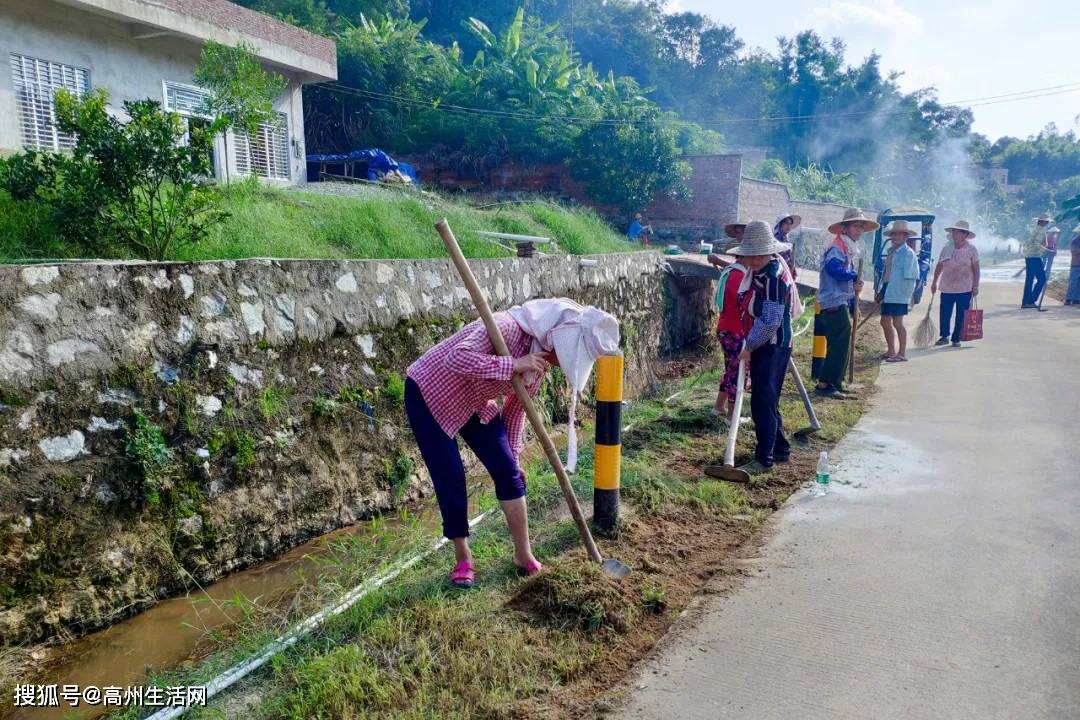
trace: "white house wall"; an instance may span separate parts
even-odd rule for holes
[[[165,35],[138,40],[134,36],[140,33],[132,24],[73,9],[56,3],[19,0],[0,0],[0,153],[21,149],[22,143],[9,59],[12,53],[89,69],[91,88],[105,88],[109,93],[111,106],[119,107],[124,100],[152,99],[163,102],[163,81],[193,84],[192,76],[201,52],[201,45],[193,41]],[[301,86],[297,79],[286,76],[290,84],[274,106],[288,116],[290,168],[293,183],[304,180],[303,144],[304,135]],[[216,150],[219,177],[225,175],[220,163],[224,147],[219,139]],[[230,145],[230,177],[235,177]]]

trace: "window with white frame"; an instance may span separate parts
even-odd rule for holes
[[[168,112],[174,112],[180,116],[186,129],[182,143],[186,145],[190,142],[190,133],[193,125],[205,129],[212,123],[213,117],[208,111],[207,104],[211,97],[210,92],[197,86],[167,81],[163,81],[164,110]],[[208,161],[211,168],[216,167],[215,151],[212,146],[209,152]]]
[[[164,81],[163,85],[164,95],[164,106],[165,110],[177,113],[182,116],[189,117],[210,118],[207,109],[207,103],[211,96],[209,92],[196,86]]]
[[[277,113],[279,121],[275,124],[261,124],[254,136],[240,130],[234,131],[236,168],[239,174],[250,175],[274,179],[290,179],[288,149],[287,116],[283,113]]]
[[[74,148],[75,140],[73,135],[61,132],[56,128],[54,98],[58,89],[65,89],[80,98],[86,95],[91,87],[89,70],[82,68],[11,53],[10,60],[18,118],[24,146],[28,148],[57,151]]]

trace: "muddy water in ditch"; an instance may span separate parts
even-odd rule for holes
[[[167,671],[201,658],[208,649],[207,632],[227,632],[237,621],[240,610],[222,605],[238,595],[261,604],[281,606],[321,573],[332,572],[333,564],[321,564],[311,561],[328,555],[334,541],[370,538],[374,540],[378,534],[401,525],[399,516],[385,516],[385,521],[378,530],[369,522],[362,522],[320,537],[299,546],[277,559],[233,574],[209,586],[205,590],[166,600],[136,616],[50,651],[56,661],[36,677],[20,681],[28,683],[126,688],[145,684],[148,671]],[[61,698],[61,708],[18,708],[0,705],[0,718],[7,720],[60,720],[64,718],[96,718],[106,713],[102,708],[69,708]],[[430,502],[417,509],[424,532],[435,539],[440,528],[438,510]],[[470,518],[477,513],[473,499],[470,503]]]

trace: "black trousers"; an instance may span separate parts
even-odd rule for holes
[[[818,378],[820,382],[831,385],[838,389],[842,389],[847,362],[852,329],[850,313],[847,304],[837,308],[823,311],[820,315],[821,325],[826,341],[826,356]]]
[[[785,434],[779,406],[781,393],[792,349],[771,344],[767,344],[751,352],[750,371],[752,385],[751,402],[751,414],[754,422],[757,444],[754,457],[764,466],[771,467],[777,459],[784,460],[790,456],[790,444]]]

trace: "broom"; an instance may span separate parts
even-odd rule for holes
[[[933,344],[937,335],[937,328],[931,316],[934,300],[937,294],[933,294],[924,317],[917,327],[914,338],[916,347],[923,348],[928,348]]]

